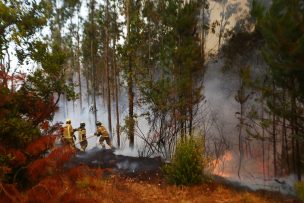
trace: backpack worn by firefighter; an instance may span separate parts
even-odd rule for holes
[[[103,148],[105,148],[105,144],[102,142],[106,141],[107,144],[112,148],[113,148],[113,146],[111,142],[109,134],[105,127],[103,126],[101,122],[97,121],[96,124],[97,129],[95,134],[94,135],[98,136],[96,137],[102,136],[99,139],[99,143],[101,144]]]
[[[83,121],[82,123],[81,121],[80,126],[77,130],[78,130],[78,137],[81,148],[80,150],[82,151],[86,151],[84,150],[86,149],[88,144],[87,140],[86,135],[85,123]]]
[[[71,124],[71,120],[69,119],[67,119],[66,122],[66,124],[63,129],[63,135],[62,140],[64,144],[67,144],[74,148],[75,148],[74,138],[75,140],[76,138],[74,134],[75,130],[73,128]]]

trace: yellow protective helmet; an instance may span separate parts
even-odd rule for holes
[[[66,124],[70,124],[71,123],[71,119],[66,119]]]

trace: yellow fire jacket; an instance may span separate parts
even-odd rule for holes
[[[108,132],[104,126],[98,126],[97,129],[97,134],[98,136],[102,135],[102,137],[109,137],[109,133]]]
[[[86,140],[86,129],[84,128],[78,128],[78,134],[79,142],[81,142],[85,140]]]
[[[67,139],[72,139],[73,137],[73,128],[71,124],[66,124],[65,128],[64,126],[63,137]]]

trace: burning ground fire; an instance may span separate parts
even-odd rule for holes
[[[266,181],[267,179],[274,178],[272,173],[273,169],[272,170],[271,160],[265,161],[263,165],[263,163],[260,159],[260,155],[258,154],[253,155],[255,156],[249,155],[244,155],[241,165],[241,176],[246,176],[253,177],[253,173],[256,176],[261,177]],[[227,178],[233,178],[237,176],[237,174],[239,166],[239,156],[237,152],[229,151],[225,151],[225,153],[221,156],[216,159],[213,160],[211,165],[212,167],[213,174]]]
[[[237,153],[230,151],[226,151],[222,156],[218,158],[213,160],[211,165],[212,169],[214,175],[219,176],[225,179],[225,181],[231,185],[247,188],[254,190],[263,189],[273,191],[277,191],[281,192],[285,194],[294,195],[295,193],[293,187],[294,183],[296,179],[294,175],[292,175],[281,177],[274,177],[271,172],[272,168],[269,164],[265,163],[263,164],[260,160],[256,160],[249,157],[245,157],[242,163],[240,178],[238,175],[238,166],[239,162]]]
[[[225,169],[225,165],[230,165],[230,164],[233,160],[233,156],[231,152],[230,151],[226,151],[224,155],[218,159],[216,159],[212,161],[213,173],[216,175],[224,177],[230,177],[234,174],[232,174],[226,170]]]

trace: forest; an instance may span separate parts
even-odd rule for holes
[[[304,0],[63,0],[0,0],[0,202],[209,202],[304,202],[303,164],[304,159]],[[85,123],[87,135],[87,149],[81,150],[81,140],[76,131],[72,146],[64,142],[64,130],[68,120],[79,130],[79,123]],[[108,132],[106,149],[98,138],[98,123],[102,123]]]

